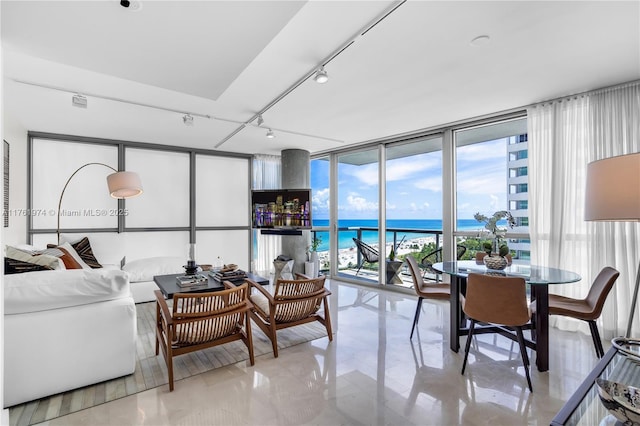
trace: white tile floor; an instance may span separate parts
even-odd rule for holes
[[[365,424],[370,425],[516,425],[520,424],[547,425],[563,404],[597,362],[589,336],[551,329],[550,370],[544,374],[532,369],[533,395],[528,391],[517,347],[504,337],[483,334],[478,342],[479,349],[472,348],[465,377],[460,374],[463,353],[453,353],[448,346],[448,303],[425,301],[417,335],[410,342],[409,335],[417,299],[411,296],[328,281],[327,285],[333,292],[330,301],[335,337],[332,343],[324,338],[282,350],[277,360],[270,354],[258,357],[253,367],[244,362],[176,382],[175,391],[170,393],[167,385],[50,421],[48,425],[327,425]]]

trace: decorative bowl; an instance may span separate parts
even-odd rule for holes
[[[602,403],[610,413],[626,426],[640,425],[640,389],[635,387],[615,382],[597,378],[596,382],[599,396]]]

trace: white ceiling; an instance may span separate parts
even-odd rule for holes
[[[140,10],[125,9],[115,0],[98,1],[2,1],[0,5],[4,84],[3,97],[5,118],[15,120],[28,130],[250,153],[279,154],[282,149],[299,148],[319,152],[512,109],[563,96],[640,79],[640,1],[381,1],[140,1]],[[350,40],[355,41],[326,64],[330,81],[322,85],[307,77]],[[84,93],[89,103],[87,110],[71,106],[72,93]],[[490,36],[490,43],[474,47],[470,41],[481,34]],[[188,112],[195,115],[194,126],[184,126],[181,115]],[[362,36],[360,32],[392,10],[390,14]],[[264,125],[257,127],[256,114],[264,110]],[[269,126],[277,133],[275,140],[264,137]]]

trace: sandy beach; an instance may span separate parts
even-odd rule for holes
[[[402,255],[416,251],[416,249],[411,247],[417,244],[421,248],[424,244],[435,243],[435,237],[432,236],[428,237],[424,237],[406,240],[397,248],[396,256]],[[345,267],[350,263],[353,265],[357,265],[358,252],[355,246],[345,249],[340,249],[338,253],[339,267]],[[318,255],[321,265],[329,261],[329,251],[319,251]],[[386,244],[385,257],[391,251],[392,243]],[[377,244],[369,244],[380,253],[378,249],[379,245]]]

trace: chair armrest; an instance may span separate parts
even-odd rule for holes
[[[246,279],[246,282],[249,284],[250,288],[254,288],[258,290],[260,292],[269,300],[270,304],[274,304],[275,300],[273,296],[267,291],[263,288],[263,286],[249,279]]]
[[[305,279],[305,280],[312,279],[312,278],[304,274],[300,273],[296,273],[296,279],[300,280]]]
[[[154,292],[156,296],[157,303],[160,308],[160,311],[165,320],[167,324],[167,325],[171,325],[173,321],[172,317],[165,299],[164,300],[164,296],[160,290],[155,290]]]
[[[229,281],[223,281],[223,286],[224,284],[225,289],[231,289],[236,288],[236,285]]]

